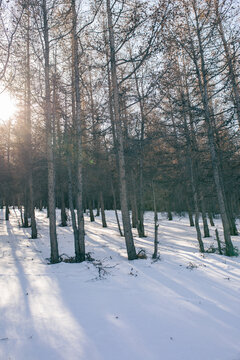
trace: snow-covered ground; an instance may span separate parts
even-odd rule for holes
[[[19,213],[11,210],[10,222],[6,223],[1,209],[0,217],[0,360],[157,360],[240,360],[240,258],[230,258],[214,254],[199,254],[194,227],[190,229],[187,218],[174,216],[173,221],[168,221],[162,214],[159,229],[161,261],[152,262],[151,256],[153,249],[153,213],[145,214],[147,238],[139,239],[135,231],[135,241],[137,249],[143,248],[147,251],[148,259],[131,261],[127,260],[124,239],[118,235],[114,214],[110,211],[106,212],[108,228],[102,228],[100,218],[96,218],[96,223],[91,223],[86,217],[86,249],[96,261],[77,264],[63,263],[48,265],[47,259],[49,255],[48,222],[45,212],[37,212],[39,237],[36,241],[29,238],[29,229],[18,228]],[[72,231],[70,227],[64,228],[58,227],[59,252],[74,256]],[[213,236],[209,241],[204,240],[206,248],[215,241]],[[240,247],[239,237],[233,237],[234,245]],[[100,260],[105,271],[98,270]],[[210,231],[214,235],[214,227]]]

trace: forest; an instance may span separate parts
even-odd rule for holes
[[[131,229],[136,228],[140,238],[145,236],[144,211],[155,211],[155,245],[153,257],[158,257],[158,212],[167,212],[170,222],[174,213],[188,212],[190,226],[195,228],[200,253],[205,251],[203,237],[209,237],[209,224],[213,225],[216,214],[220,214],[223,228],[224,252],[227,256],[238,255],[230,237],[237,235],[236,219],[239,214],[240,196],[239,150],[240,98],[239,3],[233,0],[161,0],[157,1],[99,0],[83,1],[69,0],[1,0],[0,45],[1,59],[0,70],[1,92],[10,94],[17,103],[15,115],[0,123],[0,202],[5,211],[5,220],[9,219],[10,207],[19,208],[21,215],[21,227],[31,227],[32,240],[38,237],[38,224],[35,217],[35,209],[47,208],[51,249],[50,263],[60,262],[57,234],[56,208],[61,209],[61,226],[68,226],[68,213],[71,218],[76,263],[84,261],[86,256],[85,243],[84,215],[87,211],[91,221],[101,213],[103,227],[107,226],[105,209],[115,210],[120,235],[124,237],[129,261],[138,258]],[[122,225],[119,220],[117,209],[121,209]],[[200,217],[204,223],[203,232],[199,225]]]
[[[0,360],[240,360],[240,352],[240,117],[240,0],[0,0],[0,320]]]

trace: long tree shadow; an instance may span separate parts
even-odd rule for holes
[[[25,242],[26,238],[24,232],[18,230],[16,234],[14,230],[16,224],[9,223],[7,226],[8,239],[11,250],[12,265],[15,270],[15,277],[16,281],[15,290],[15,301],[12,305],[11,311],[4,313],[5,319],[3,320],[6,326],[6,332],[9,333],[8,338],[12,348],[7,349],[8,355],[15,351],[20,354],[18,359],[42,359],[42,357],[49,359],[79,359],[83,354],[85,349],[90,348],[90,344],[80,324],[76,322],[70,310],[65,306],[57,278],[47,271],[49,267],[43,264],[40,255],[34,251],[31,244],[27,247]],[[16,314],[14,318],[10,317],[15,310]],[[15,337],[12,336],[15,327]],[[31,346],[31,341],[34,337],[34,339]],[[39,357],[36,355],[39,350]]]

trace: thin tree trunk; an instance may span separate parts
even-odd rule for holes
[[[23,226],[23,222],[24,224],[23,217],[22,207],[20,204],[19,208],[20,212],[21,224],[22,228]]]
[[[174,220],[173,219],[171,211],[168,211],[168,220],[170,221]]]
[[[199,245],[199,251],[203,253],[205,251],[200,228],[199,223],[199,209],[198,188],[199,187],[198,180],[198,169],[196,161],[193,157],[192,151],[193,145],[191,141],[191,137],[189,133],[189,130],[186,115],[184,94],[181,92],[182,101],[183,107],[183,116],[185,133],[187,146],[188,156],[188,161],[190,174],[190,178],[193,196],[194,203],[195,217],[195,226],[197,234],[197,238]]]
[[[69,206],[71,214],[72,225],[74,236],[74,240],[75,254],[76,256],[76,249],[77,249],[79,245],[78,240],[78,231],[76,222],[75,209],[74,211],[73,199],[72,180],[71,160],[69,154],[68,153],[67,165],[68,175],[68,196]]]
[[[216,238],[218,246],[219,254],[222,255],[221,243],[220,240],[219,235],[217,227],[215,230]]]
[[[123,237],[123,233],[122,232],[120,223],[117,210],[116,199],[115,191],[113,185],[112,180],[111,182],[111,186],[113,198],[113,205],[115,213],[116,218],[119,231],[121,237],[122,235]]]
[[[100,203],[101,211],[102,225],[103,227],[107,227],[106,219],[105,214],[104,203],[103,194],[101,190],[100,195]]]
[[[89,205],[90,220],[92,222],[94,222],[95,221],[94,216],[92,203],[92,199],[89,199],[88,203]]]
[[[191,208],[188,204],[188,213],[189,219],[190,227],[194,227],[194,222]]]
[[[28,182],[26,185],[25,183],[24,199],[24,221],[23,226],[24,228],[28,228],[29,226],[28,218],[29,210],[28,205],[29,207],[28,194]]]
[[[144,102],[143,97],[141,93],[135,67],[133,66],[135,71],[134,72],[135,81],[137,93],[139,100],[140,111],[141,119],[141,128],[139,146],[139,189],[138,210],[138,227],[137,225],[138,233],[139,237],[145,237],[144,222],[143,196],[143,190],[144,186],[143,179],[143,170],[144,148],[144,142],[145,124],[146,118],[145,120]]]
[[[59,262],[59,257],[57,237],[56,230],[56,221],[55,198],[55,182],[54,161],[54,157],[52,145],[52,135],[51,112],[50,85],[50,81],[49,46],[49,31],[47,13],[46,0],[42,0],[43,22],[44,45],[45,75],[45,117],[46,121],[47,141],[47,151],[48,173],[48,205],[49,217],[50,235],[51,257],[51,263],[55,263]]]
[[[114,120],[116,128],[117,149],[119,164],[119,171],[120,193],[121,208],[124,233],[128,257],[129,261],[137,258],[136,250],[134,244],[132,233],[128,207],[127,196],[126,174],[125,165],[122,128],[120,115],[119,100],[119,95],[117,77],[116,61],[115,54],[114,33],[112,19],[112,15],[111,11],[110,0],[107,0],[108,29],[109,33],[109,37],[111,68],[112,82],[114,105]]]
[[[9,212],[10,214],[8,202],[6,200],[5,214],[5,220],[8,221],[9,221]]]
[[[27,163],[28,171],[27,170],[28,177],[29,199],[29,209],[31,220],[31,238],[36,240],[37,236],[37,229],[35,215],[34,201],[33,184],[33,172],[32,149],[32,133],[31,110],[31,80],[30,57],[30,21],[29,4],[29,0],[28,0],[27,7],[27,39],[26,74],[26,123],[27,139],[28,165]]]
[[[138,224],[138,214],[137,201],[136,197],[135,184],[133,172],[131,170],[131,190],[130,199],[131,203],[132,219],[132,228],[137,228]]]
[[[9,181],[10,177],[10,150],[11,132],[11,123],[9,120],[8,124],[7,141],[7,178]],[[8,221],[9,221],[9,216],[10,212],[9,207],[10,193],[9,188],[7,188],[5,196],[5,207],[6,205],[5,212],[5,220]]]
[[[137,228],[137,216],[136,211],[137,213],[136,203],[134,198],[134,194],[130,194],[131,210],[132,224],[132,228]]]
[[[202,193],[200,196],[201,200],[201,204],[202,216],[204,231],[204,237],[210,237],[209,229],[207,219],[206,211],[205,207],[205,203]]]
[[[62,227],[66,227],[67,225],[67,218],[66,211],[65,202],[63,189],[61,189],[61,225]]]
[[[154,186],[153,181],[152,184],[153,198],[154,216],[154,252],[152,258],[155,259],[158,257],[158,226],[159,228],[158,220],[158,216],[156,204],[156,200]]]
[[[100,205],[98,200],[97,202],[97,211],[95,216],[100,216]]]
[[[211,226],[215,226],[213,218],[212,212],[208,212],[208,215],[210,223]]]
[[[75,249],[76,255],[76,261],[81,262],[85,260],[85,233],[84,228],[83,205],[83,167],[82,163],[83,159],[82,136],[82,118],[81,107],[80,88],[79,84],[80,80],[79,71],[79,59],[78,46],[77,23],[77,17],[75,0],[71,0],[72,8],[72,37],[73,59],[73,66],[74,80],[73,84],[74,88],[76,111],[76,116],[75,120],[77,140],[77,207],[78,229],[78,234],[79,246]]]
[[[199,213],[198,198],[197,191],[195,183],[193,167],[192,159],[189,159],[190,166],[191,182],[193,195],[195,211],[195,224],[197,235],[198,242],[199,244],[199,248],[200,252],[204,253],[204,244],[203,244],[201,232],[199,224]]]

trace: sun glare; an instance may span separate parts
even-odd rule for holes
[[[16,111],[16,103],[9,93],[5,92],[1,94],[0,95],[0,122],[4,122],[9,120],[9,119],[13,117],[13,116]]]

